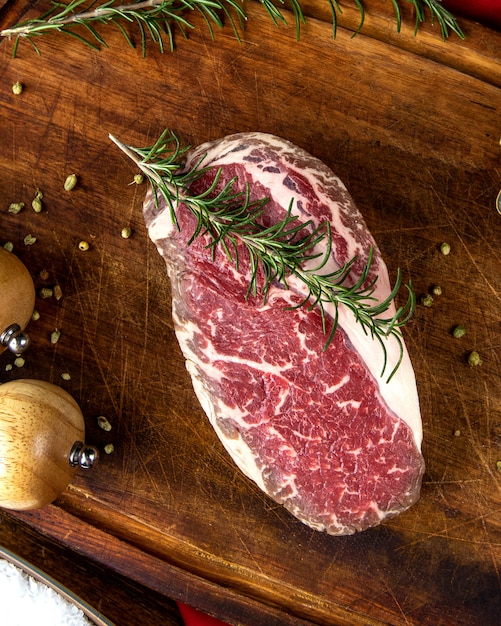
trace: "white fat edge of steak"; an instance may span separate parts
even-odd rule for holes
[[[358,255],[366,263],[369,246],[373,247],[373,267],[377,266],[378,279],[374,295],[378,301],[383,301],[392,292],[386,265],[375,242],[344,184],[324,163],[284,139],[265,133],[254,132],[231,135],[220,140],[202,144],[189,153],[186,165],[187,170],[194,166],[205,155],[200,167],[216,167],[243,162],[250,176],[267,188],[270,196],[286,210],[294,199],[292,214],[298,214],[319,226],[320,220],[314,215],[297,211],[297,202],[302,199],[298,191],[289,189],[283,183],[283,171],[274,171],[274,163],[270,162],[269,166],[253,162],[252,150],[260,146],[269,146],[278,153],[279,157],[287,162],[287,167],[297,171],[300,176],[305,177],[315,186],[315,194],[321,198],[325,195],[325,180],[334,185],[341,193],[343,201],[331,199],[326,203],[330,210],[330,220],[332,231],[340,234],[348,245],[343,263]],[[341,304],[339,308],[339,324],[375,379],[379,381],[379,390],[388,407],[412,429],[417,447],[421,447],[423,433],[419,401],[414,371],[405,343],[402,342],[403,351],[402,362],[390,381],[386,382],[400,356],[400,347],[394,336],[384,339],[387,355],[387,364],[383,374],[384,353],[379,343],[367,336],[361,324],[354,322],[353,313]],[[366,240],[364,249],[356,239],[357,234],[346,227],[342,216],[347,212],[355,217],[355,227]],[[299,279],[288,277],[288,284],[303,293],[304,286]],[[321,270],[325,273],[338,269],[340,265],[333,260]],[[391,317],[396,309],[394,303],[382,317]],[[333,305],[324,307],[333,316]],[[250,160],[242,161],[248,155]]]

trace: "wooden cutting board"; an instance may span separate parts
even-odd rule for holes
[[[351,624],[488,625],[498,623],[501,609],[501,474],[495,465],[501,458],[501,217],[494,204],[501,185],[501,34],[464,21],[466,40],[442,41],[437,27],[425,26],[415,38],[410,23],[397,35],[389,3],[368,2],[365,30],[352,38],[359,12],[347,3],[334,41],[327,4],[313,0],[304,7],[309,16],[298,43],[293,26],[276,28],[258,3],[247,3],[249,18],[240,43],[229,26],[215,33],[214,42],[200,18],[187,39],[177,36],[175,52],[162,54],[150,41],[146,58],[126,44],[117,29],[101,29],[110,47],[95,52],[71,37],[56,34],[37,39],[40,56],[25,42],[12,60],[12,41],[0,42],[0,244],[10,240],[35,279],[37,288],[60,284],[63,298],[36,299],[41,318],[28,326],[33,342],[23,368],[6,371],[14,358],[5,353],[0,356],[0,382],[22,377],[42,378],[61,385],[73,395],[84,412],[89,443],[115,446],[90,473],[82,473],[55,504],[30,513],[8,513],[10,518],[29,525],[141,583],[237,624]],[[335,538],[309,529],[267,498],[236,469],[213,432],[195,398],[172,329],[169,286],[164,265],[147,236],[140,211],[146,188],[131,183],[136,170],[108,139],[108,132],[133,145],[150,145],[165,127],[173,128],[187,144],[195,144],[238,131],[258,130],[284,136],[322,159],[344,180],[379,244],[393,277],[400,266],[420,297],[437,284],[443,288],[430,309],[420,305],[404,332],[416,373],[422,409],[426,470],[420,502],[402,516],[356,536]],[[42,1],[27,11],[27,4],[5,3],[0,12],[1,28],[47,7]],[[29,206],[37,188],[43,191],[44,212],[37,214]],[[470,351],[478,350],[484,364],[474,369],[465,362]],[[63,191],[64,179],[75,172],[80,182],[72,192]],[[27,203],[23,212],[13,216],[6,209],[12,201]],[[450,335],[455,324],[463,324],[468,331],[460,341]],[[108,433],[97,427],[97,416],[105,415],[113,427]],[[58,344],[50,344],[50,334],[56,328],[62,332]],[[444,240],[452,247],[448,257],[438,251]],[[19,80],[25,88],[15,96],[10,87]],[[120,237],[124,226],[134,229],[130,240]],[[37,237],[34,246],[23,245],[27,233]],[[88,252],[77,249],[81,239],[90,243]]]

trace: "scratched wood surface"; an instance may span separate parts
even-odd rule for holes
[[[500,155],[501,83],[500,74],[501,34],[463,21],[468,40],[441,42],[437,28],[425,27],[416,40],[408,30],[396,37],[389,7],[373,1],[367,34],[351,37],[357,14],[347,9],[335,42],[322,4],[310,2],[309,18],[298,43],[292,27],[275,28],[257,4],[248,4],[249,19],[241,44],[227,27],[212,41],[201,22],[186,41],[178,37],[176,52],[161,54],[151,45],[146,59],[125,44],[116,30],[104,31],[110,47],[93,52],[68,36],[39,38],[40,57],[25,42],[12,60],[12,42],[0,42],[0,244],[10,240],[39,287],[61,285],[62,299],[36,299],[41,318],[28,326],[33,342],[22,369],[5,370],[13,359],[7,352],[0,356],[0,381],[34,376],[62,385],[79,403],[86,418],[88,443],[116,448],[92,472],[81,474],[55,504],[31,513],[6,513],[8,520],[28,526],[150,588],[239,624],[353,624],[488,625],[500,622],[501,476],[495,465],[501,458],[501,252],[501,218],[494,206],[501,183]],[[424,451],[427,467],[420,502],[400,517],[355,537],[335,538],[308,529],[267,498],[235,468],[215,436],[195,398],[172,329],[169,285],[162,261],[147,237],[140,212],[145,187],[130,184],[136,171],[108,140],[108,132],[134,145],[150,145],[167,125],[191,145],[237,131],[258,130],[284,136],[326,161],[344,180],[382,249],[393,277],[398,267],[411,276],[418,298],[439,284],[443,291],[430,309],[420,305],[404,333],[416,371],[424,426]],[[26,7],[4,3],[0,18],[2,28],[22,16]],[[44,212],[36,215],[29,206],[37,188],[43,191]],[[67,193],[61,186],[69,173],[78,174],[79,186]],[[472,369],[465,361],[473,348],[482,356],[482,366]],[[460,341],[451,336],[452,326],[462,323],[468,332]],[[13,200],[27,203],[17,216],[6,211]],[[105,414],[114,428],[104,433],[95,421]],[[10,86],[18,80],[24,84],[22,95],[13,95]],[[451,245],[450,256],[438,252],[443,240]],[[34,246],[22,244],[26,234],[37,236]],[[49,336],[56,327],[62,334],[54,346]],[[126,225],[135,231],[129,240],[120,236]],[[87,253],[77,249],[80,239],[91,243]],[[34,16],[45,6],[42,2],[27,11]]]

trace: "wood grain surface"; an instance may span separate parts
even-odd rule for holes
[[[61,385],[77,400],[86,418],[87,440],[102,450],[98,467],[80,474],[56,503],[30,513],[2,513],[2,517],[30,528],[138,583],[238,624],[377,624],[489,626],[500,622],[501,476],[496,464],[501,458],[501,219],[494,202],[501,186],[500,147],[501,95],[501,35],[473,23],[461,22],[468,38],[442,42],[437,27],[425,26],[416,39],[408,29],[396,36],[389,3],[368,2],[367,32],[351,37],[357,14],[347,6],[335,40],[322,2],[311,0],[299,43],[292,26],[275,27],[258,3],[247,3],[249,18],[240,44],[229,27],[216,32],[214,42],[200,19],[187,39],[177,37],[175,52],[162,54],[151,44],[146,58],[126,45],[117,29],[104,29],[109,47],[95,52],[63,34],[38,38],[39,55],[25,42],[12,60],[12,41],[0,42],[0,245],[9,240],[39,287],[61,285],[61,300],[36,298],[40,319],[28,326],[33,341],[23,368],[7,371],[14,358],[6,352],[0,356],[0,381],[36,377]],[[399,266],[413,282],[418,298],[439,284],[443,291],[430,308],[419,306],[404,333],[416,373],[424,426],[423,449],[427,467],[420,501],[411,510],[380,527],[352,537],[334,538],[309,529],[267,498],[235,468],[208,423],[194,395],[172,329],[169,286],[163,262],[148,239],[140,211],[146,188],[130,184],[136,171],[108,139],[108,132],[133,145],[150,145],[167,126],[192,145],[237,131],[258,130],[284,136],[322,159],[344,180],[381,248],[393,278]],[[31,7],[5,3],[0,11],[1,28],[24,15],[38,15],[47,5],[43,1]],[[29,207],[38,187],[43,191],[44,211],[38,214]],[[484,363],[473,369],[466,364],[469,351],[477,349]],[[77,173],[79,184],[69,193],[62,188],[67,174]],[[97,417],[104,414],[113,426],[108,433],[97,427]],[[10,202],[26,202],[21,214],[7,213]],[[450,334],[457,323],[468,330],[460,341]],[[50,344],[50,334],[56,327],[62,333],[58,344]],[[447,257],[438,250],[444,240],[452,247]],[[15,96],[10,87],[19,80],[25,88]],[[120,236],[126,225],[135,231],[129,240]],[[37,237],[33,246],[23,245],[27,233]],[[77,249],[81,239],[90,243],[88,252]],[[115,446],[112,455],[102,452],[109,442]]]

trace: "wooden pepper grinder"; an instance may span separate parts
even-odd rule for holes
[[[11,381],[0,385],[0,507],[17,510],[24,510],[38,508],[55,500],[66,488],[71,481],[77,468],[88,469],[95,464],[98,454],[95,448],[84,445],[84,419],[79,407],[71,395],[56,385],[38,380],[23,379]]]
[[[44,381],[24,379],[11,381],[0,385],[0,507],[16,510],[34,509],[50,503],[64,491],[73,478],[77,468],[89,469],[95,464],[98,454],[95,448],[84,445],[84,419],[79,407],[73,397],[60,387]]]
[[[23,332],[33,313],[35,300],[35,291],[33,281],[30,274],[24,264],[12,253],[0,247],[0,354],[7,348],[16,354],[20,354],[25,351],[29,344],[29,336]]]
[[[14,380],[0,385],[0,507],[16,510],[34,509],[50,503],[60,495],[71,481],[78,467],[86,469],[93,466],[98,456],[96,449],[84,444],[84,419],[79,407],[71,395],[56,385],[38,380]],[[33,312],[35,297],[34,285],[28,270],[16,256],[0,247],[0,353],[8,348],[17,355],[28,347],[29,339],[24,330]]]

